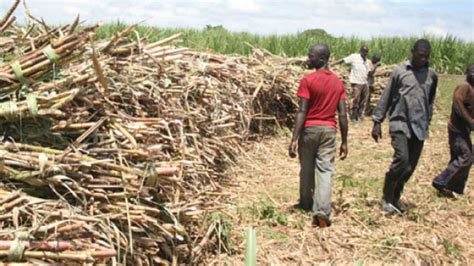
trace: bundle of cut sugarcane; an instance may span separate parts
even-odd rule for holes
[[[89,33],[97,27],[93,26],[76,33],[64,37],[49,45],[31,52],[15,61],[0,66],[0,94],[4,97],[17,89],[22,85],[35,83],[34,82],[41,78],[55,66],[60,66],[65,64],[74,59],[74,53],[79,54],[80,48],[83,48],[89,37]]]
[[[19,192],[9,193],[2,188],[0,192],[0,220],[4,226],[1,231],[0,242],[0,258],[15,261],[27,260],[31,262],[38,263],[61,261],[66,262],[99,262],[117,255],[111,244],[110,239],[100,231],[100,226],[108,226],[102,220],[89,216],[78,209],[67,206],[62,202],[58,202],[32,197]],[[97,239],[96,244],[91,244],[90,239]],[[54,218],[59,216],[64,217],[59,221]],[[10,223],[16,230],[7,227]]]

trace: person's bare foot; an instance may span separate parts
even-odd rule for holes
[[[317,214],[313,216],[313,223],[312,221],[313,226],[322,228],[329,227],[331,224],[331,220],[326,215],[322,214]]]

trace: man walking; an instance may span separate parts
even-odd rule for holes
[[[331,224],[330,218],[331,208],[332,180],[335,169],[334,164],[336,148],[336,109],[338,113],[342,142],[340,148],[340,157],[343,161],[348,154],[347,140],[348,124],[345,103],[346,96],[343,82],[333,73],[327,69],[330,52],[329,48],[324,44],[317,44],[310,48],[308,54],[308,67],[316,70],[302,79],[297,94],[299,101],[299,109],[297,114],[291,142],[289,149],[289,156],[295,158],[297,146],[300,163],[300,198],[299,206],[306,210],[313,210],[313,226],[325,227]],[[318,179],[315,186],[315,174]]]
[[[430,42],[421,38],[413,45],[411,60],[396,67],[391,76],[374,111],[372,116],[374,123],[372,135],[375,141],[382,137],[381,125],[387,113],[389,114],[389,126],[394,152],[392,164],[385,176],[381,206],[383,211],[389,214],[403,213],[404,209],[399,202],[405,184],[414,172],[423,148],[424,141],[428,136],[429,125],[431,120],[438,79],[435,71],[429,68],[428,61],[431,50]]]
[[[343,62],[350,65],[350,71],[349,80],[353,93],[352,107],[351,110],[351,121],[355,122],[359,122],[361,120],[365,107],[366,101],[369,91],[367,84],[367,80],[369,72],[369,67],[367,57],[369,50],[368,45],[363,45],[360,49],[360,53],[355,53],[333,63],[332,66],[339,64]]]
[[[463,194],[473,160],[473,154],[472,143],[470,135],[474,127],[474,64],[470,64],[467,69],[466,74],[466,82],[456,87],[453,96],[452,110],[448,127],[448,131],[451,159],[446,169],[433,180],[432,184],[443,196],[452,197],[454,196],[453,192]]]

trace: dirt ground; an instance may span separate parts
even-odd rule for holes
[[[242,265],[245,252],[245,231],[251,226],[257,231],[257,252],[258,264],[267,265],[349,264],[354,265],[393,264],[449,264],[470,265],[474,264],[474,211],[473,168],[464,194],[453,199],[441,198],[431,186],[431,179],[446,166],[449,159],[446,124],[450,109],[450,96],[455,83],[461,81],[457,79],[441,82],[436,111],[432,124],[430,137],[426,142],[418,167],[408,183],[402,196],[402,202],[409,208],[403,216],[386,216],[380,211],[379,206],[384,175],[388,168],[393,152],[386,122],[383,128],[383,140],[377,144],[369,137],[372,124],[369,117],[359,124],[350,124],[349,137],[349,157],[344,161],[337,160],[333,188],[333,198],[332,227],[322,229],[311,227],[311,214],[296,210],[292,206],[298,201],[299,167],[297,159],[290,159],[286,153],[290,138],[288,132],[278,137],[269,138],[253,145],[249,151],[240,158],[238,166],[229,170],[233,185],[229,189],[232,196],[225,212],[232,220],[232,254],[220,253],[210,260],[209,264]]]

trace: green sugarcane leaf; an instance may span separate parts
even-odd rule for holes
[[[257,245],[256,240],[256,232],[253,228],[249,228],[247,232],[246,250],[245,257],[245,266],[256,266],[256,255],[257,251],[256,249]]]
[[[27,104],[30,114],[34,117],[36,117],[38,113],[38,108],[37,99],[36,95],[32,94],[29,94],[26,96]]]
[[[11,101],[9,101],[1,103],[0,108],[0,114],[4,116],[7,120],[12,121],[14,121],[15,120],[17,116],[19,111],[18,107],[15,102]]]

